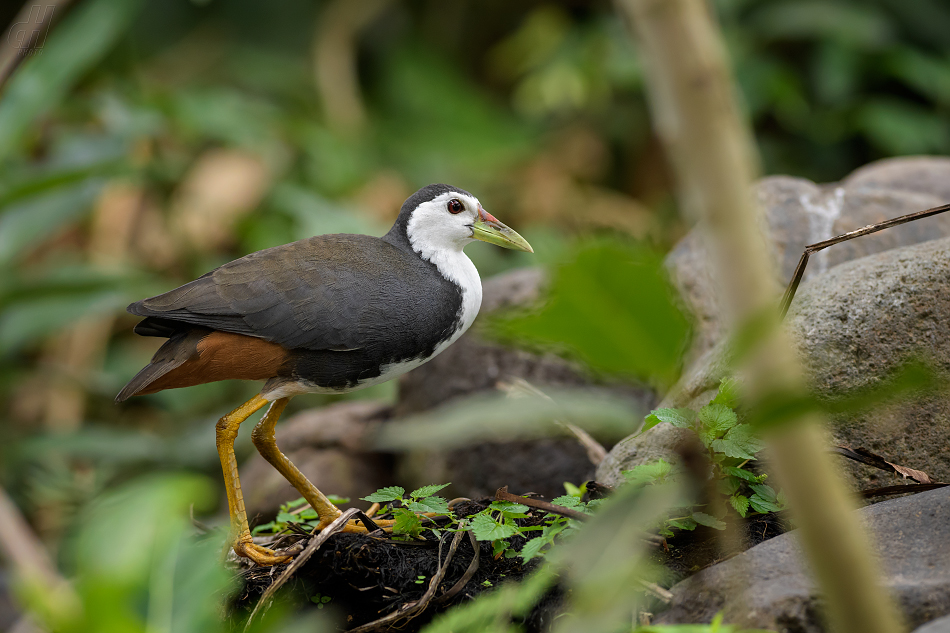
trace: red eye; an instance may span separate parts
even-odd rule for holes
[[[457,214],[463,211],[464,207],[462,203],[457,199],[451,199],[447,204],[447,210],[453,214]]]

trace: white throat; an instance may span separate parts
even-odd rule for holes
[[[433,356],[438,354],[452,343],[470,327],[480,308],[482,297],[482,288],[479,275],[475,266],[463,250],[465,243],[437,244],[427,239],[427,231],[420,228],[423,219],[412,217],[407,224],[407,236],[413,250],[425,260],[433,264],[444,278],[458,285],[462,294],[462,302],[459,315],[460,323],[454,334],[446,341],[438,345]]]

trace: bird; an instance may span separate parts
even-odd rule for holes
[[[475,239],[505,248],[533,253],[528,241],[486,211],[477,198],[463,189],[434,183],[419,189],[404,202],[391,229],[382,237],[354,234],[320,235],[245,255],[169,292],[132,303],[126,311],[143,319],[133,329],[138,336],[167,338],[145,367],[134,376],[115,398],[118,403],[134,396],[228,379],[265,381],[259,394],[219,419],[216,427],[216,444],[223,471],[231,525],[229,541],[235,553],[265,567],[285,562],[291,557],[252,542],[233,448],[239,426],[260,408],[269,407],[252,432],[253,443],[262,456],[294,486],[319,515],[317,529],[324,529],[342,512],[298,470],[276,445],[275,424],[291,397],[308,393],[339,394],[386,382],[428,361],[452,344],[472,325],[481,304],[482,290],[477,268],[462,250]],[[343,531],[360,532],[367,529],[351,520]]]

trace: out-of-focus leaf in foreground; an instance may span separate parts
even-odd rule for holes
[[[566,433],[557,422],[574,424],[599,437],[621,438],[634,431],[646,412],[630,401],[602,392],[577,389],[548,391],[546,395],[520,395],[513,398],[499,393],[475,395],[408,419],[397,424],[383,425],[376,439],[376,445],[382,450],[407,450],[421,446],[447,448],[467,446],[476,441],[509,441],[545,437]]]
[[[688,319],[675,303],[675,291],[666,276],[660,255],[646,248],[614,242],[598,242],[582,247],[572,262],[559,268],[552,283],[549,301],[540,312],[511,317],[497,322],[495,328],[500,336],[529,342],[565,347],[594,369],[610,373],[649,379],[665,384],[673,383],[678,374],[681,356],[687,345],[690,329]]]
[[[12,154],[27,128],[37,117],[55,106],[75,82],[107,52],[117,38],[123,33],[141,4],[141,0],[92,0],[79,4],[53,31],[39,54],[26,61],[11,80],[0,103],[0,160]]]

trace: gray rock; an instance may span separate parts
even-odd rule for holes
[[[897,157],[880,160],[858,169],[842,181],[842,185],[848,189],[871,188],[907,191],[934,196],[944,203],[950,202],[950,158],[941,156],[915,156],[911,157]]]
[[[843,264],[801,285],[786,324],[797,344],[813,390],[820,396],[829,397],[853,389],[878,385],[910,358],[924,357],[944,371],[950,371],[950,239],[943,239],[885,252]],[[950,396],[941,394],[915,397],[858,414],[841,414],[830,428],[837,442],[878,452],[889,461],[926,471],[935,480],[950,481]],[[667,452],[677,436],[664,425],[659,425],[647,433],[621,440],[598,470],[597,479],[610,485],[620,480],[620,472]],[[701,357],[659,406],[700,406],[709,400],[726,370],[724,344],[720,344]],[[865,488],[895,483],[894,476],[860,464],[846,463],[855,486]]]
[[[300,412],[277,426],[276,436],[278,446],[312,483],[326,494],[350,497],[353,501],[391,483],[391,466],[385,457],[366,451],[364,440],[381,423],[389,417],[391,410],[388,405],[371,401],[350,401]],[[274,515],[281,504],[301,496],[278,472],[259,455],[255,454],[241,470],[241,482],[249,518],[258,513],[267,516]]]
[[[840,244],[814,255],[788,318],[788,327],[797,341],[811,382],[819,396],[830,396],[847,390],[877,384],[912,356],[925,356],[950,371],[950,342],[945,324],[950,323],[950,254],[945,236],[950,235],[950,217],[948,213]],[[784,177],[766,178],[758,184],[757,195],[768,212],[769,229],[784,283],[790,276],[804,245],[888,218],[935,206],[950,197],[950,159],[923,157],[880,161],[855,172],[838,186],[820,187],[806,180]],[[950,400],[943,396],[920,397],[860,414],[838,416],[832,429],[838,442],[874,450],[894,462],[923,470],[939,480],[950,480]],[[699,314],[699,339],[691,354],[684,376],[658,406],[696,408],[711,400],[727,366],[715,299],[698,236],[691,232],[666,260],[687,301]],[[598,469],[597,479],[608,484],[619,483],[621,471],[670,453],[681,433],[660,424],[645,435],[628,437],[616,445]],[[855,486],[863,488],[893,483],[893,476],[849,461],[846,466]]]
[[[818,633],[826,630],[821,621],[820,596],[803,560],[796,533],[792,532],[762,543],[727,561],[703,570],[672,588],[673,598],[668,609],[654,619],[657,624],[709,622],[719,610],[725,612],[724,620],[745,627],[765,628],[781,632]],[[859,511],[872,536],[876,556],[883,571],[883,583],[897,602],[909,626],[918,626],[950,611],[950,487],[883,502]]]
[[[914,630],[913,633],[950,633],[950,615],[949,615],[933,620]]]
[[[755,195],[765,214],[768,234],[773,247],[776,288],[783,288],[791,278],[805,246],[881,221],[950,202],[950,159],[938,157],[919,157],[911,159],[892,159],[873,163],[857,171],[838,185],[818,185],[808,180],[783,176],[766,177],[756,185]],[[687,305],[696,317],[696,339],[686,361],[691,362],[711,348],[723,334],[717,293],[699,231],[695,228],[668,255],[667,266]],[[942,237],[950,236],[950,213],[893,228],[833,246],[812,256],[804,279],[823,273],[841,263],[886,250]]]

